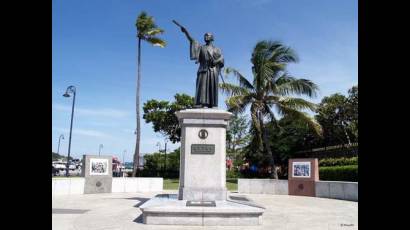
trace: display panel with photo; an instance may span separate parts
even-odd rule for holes
[[[108,160],[106,159],[99,159],[91,158],[90,161],[90,175],[108,175]]]
[[[295,177],[310,178],[311,166],[311,162],[293,162],[293,168],[292,166],[293,172],[292,174],[294,178]]]

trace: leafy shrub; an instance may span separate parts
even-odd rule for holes
[[[358,180],[358,166],[356,165],[347,165],[343,166],[339,166],[323,167],[319,167],[319,179],[321,180],[334,181],[352,181],[357,182]]]
[[[227,170],[226,173],[226,178],[238,178],[240,177],[240,173],[238,171],[234,170]]]
[[[358,157],[353,157],[345,158],[347,157],[343,157],[341,158],[330,158],[320,159],[319,162],[319,166],[336,166],[353,165],[357,165],[358,163]]]

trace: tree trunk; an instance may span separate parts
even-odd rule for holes
[[[351,145],[351,141],[349,136],[347,132],[343,121],[342,122],[342,127],[345,135],[347,139],[349,147]]]
[[[277,171],[275,166],[274,157],[274,156],[269,145],[269,141],[267,136],[265,127],[264,126],[262,116],[259,114],[260,115],[259,118],[262,135],[263,141],[266,149],[270,157],[272,169],[271,177],[275,178],[273,179],[278,179],[278,176]]]
[[[264,130],[263,133],[263,137],[267,151],[269,155],[271,158],[272,173],[271,175],[274,179],[278,179],[278,175],[276,167],[275,168],[274,156],[273,152],[272,152],[270,147],[269,144],[268,139],[266,134],[266,130]]]
[[[235,135],[233,135],[233,138],[231,139],[233,139],[231,143],[232,150],[235,155],[236,140]]]
[[[140,140],[140,91],[141,71],[141,38],[138,38],[138,64],[137,62],[138,68],[137,84],[136,103],[136,142],[133,166],[134,164],[132,176],[134,177],[138,175],[139,170]]]

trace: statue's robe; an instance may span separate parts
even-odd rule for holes
[[[200,64],[197,73],[195,100],[195,106],[208,107],[210,108],[218,106],[218,78],[220,70],[224,66],[224,62],[222,54],[220,49],[211,45],[200,45],[197,41],[193,41],[190,45],[190,59],[195,61]],[[221,58],[220,62],[212,64],[212,60],[216,60]]]

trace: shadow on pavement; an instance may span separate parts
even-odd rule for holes
[[[140,202],[133,207],[135,207],[139,208],[140,206],[149,200],[151,199],[149,198],[140,198],[136,197],[135,200],[137,200]]]
[[[91,210],[77,209],[52,209],[52,214],[82,214],[87,212]]]
[[[155,196],[156,198],[171,199],[178,199],[178,194],[159,194]]]
[[[132,222],[141,223],[142,225],[143,221],[143,214],[141,214]]]
[[[147,198],[135,197],[132,197],[128,198],[116,198],[119,199],[136,200],[140,200],[139,201],[143,199],[149,199],[151,198]]]

